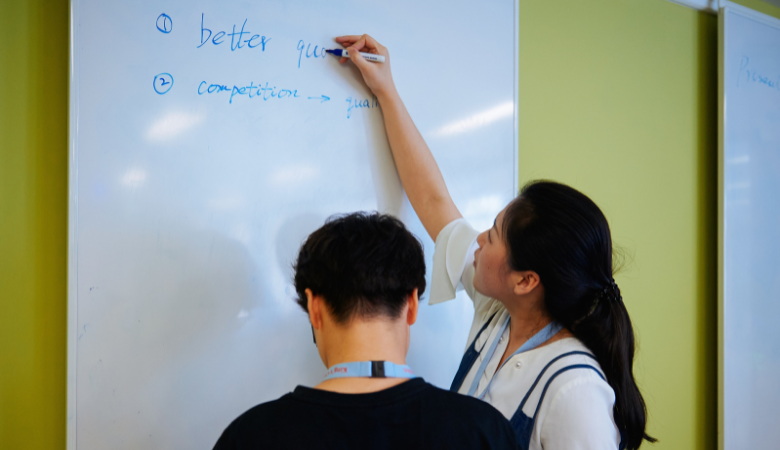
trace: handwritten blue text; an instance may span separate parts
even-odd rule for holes
[[[299,52],[299,57],[298,68],[300,68],[301,60],[304,53],[304,48],[306,48],[305,54],[306,58],[326,58],[326,50],[324,47],[318,50],[318,46],[316,44],[311,52],[311,43],[305,44],[303,40],[300,40],[297,45],[297,49]]]
[[[201,38],[200,43],[196,48],[200,48],[211,40],[213,45],[219,45],[225,42],[225,36],[230,36],[230,49],[233,51],[247,47],[251,49],[261,46],[261,51],[265,51],[266,45],[271,39],[257,34],[252,35],[251,31],[244,31],[248,19],[245,19],[241,27],[240,31],[236,32],[236,25],[233,25],[232,33],[227,33],[223,31],[218,31],[212,38],[212,30],[204,27],[205,14],[202,14],[201,31]],[[251,36],[244,39],[244,35]]]
[[[380,106],[377,99],[374,95],[371,100],[367,98],[361,100],[356,98],[348,97],[346,100],[347,104],[348,102],[347,115],[348,120],[351,116],[353,109],[358,108],[372,109]]]
[[[256,85],[252,82],[247,86],[240,87],[233,85],[231,89],[227,85],[217,84],[210,84],[203,80],[198,87],[198,94],[201,95],[205,94],[230,93],[229,99],[229,103],[232,104],[233,98],[237,95],[241,96],[245,95],[249,98],[261,98],[265,101],[273,99],[296,98],[300,98],[298,90],[286,89],[279,89],[275,86],[270,87],[268,82],[263,85]]]
[[[780,91],[780,74],[775,78],[771,78],[767,75],[760,73],[756,68],[749,68],[749,64],[750,60],[747,56],[743,56],[740,65],[737,81],[737,86],[739,86],[744,73],[747,84],[752,83],[758,83],[763,84],[770,88]]]

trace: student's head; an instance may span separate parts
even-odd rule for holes
[[[301,247],[294,268],[294,283],[298,296],[297,303],[309,314],[319,348],[328,343],[328,332],[344,330],[357,324],[371,323],[406,330],[416,319],[418,300],[426,288],[424,254],[420,241],[397,219],[389,215],[359,212],[330,218],[323,226],[311,234]]]
[[[638,448],[645,437],[646,406],[633,377],[634,339],[633,328],[619,289],[613,279],[613,248],[608,222],[598,206],[584,194],[566,185],[547,181],[534,181],[524,186],[519,195],[497,216],[494,227],[480,235],[474,284],[480,292],[506,302],[541,301],[540,307],[553,319],[565,326],[594,353],[616,395],[614,416],[617,424],[625,432],[629,449]]]

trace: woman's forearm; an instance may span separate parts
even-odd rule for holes
[[[411,204],[431,238],[435,240],[441,230],[453,220],[462,217],[451,198],[439,168],[426,143],[411,118],[396,90],[392,89],[389,93],[381,95],[378,99],[383,112],[386,131],[392,153],[400,178]]]
[[[385,125],[390,146],[403,186],[413,207],[429,235],[435,240],[442,228],[452,221],[461,217],[450,196],[440,171],[427,145],[412,120],[394,86],[390,66],[390,55],[386,48],[366,34],[336,37],[336,41],[349,50],[349,59],[360,71],[367,85],[377,97],[383,112]],[[360,51],[384,56],[386,63],[375,63],[366,61],[360,55]],[[343,64],[348,58],[340,58]]]

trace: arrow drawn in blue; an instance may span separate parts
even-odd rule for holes
[[[329,99],[331,98],[324,95],[320,95],[322,96],[314,97],[308,97],[308,99],[319,99],[321,100],[320,103],[331,100]]]

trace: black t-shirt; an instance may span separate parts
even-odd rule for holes
[[[395,450],[420,449],[519,449],[514,433],[508,421],[495,409],[484,401],[436,388],[419,377],[378,392],[359,394],[343,394],[298,386],[294,391],[277,400],[255,406],[240,416],[227,427],[215,446],[215,450],[273,449],[382,449]]]

